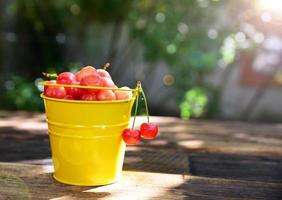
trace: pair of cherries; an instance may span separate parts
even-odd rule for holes
[[[150,123],[148,105],[146,98],[146,96],[141,86],[141,82],[139,81],[138,80],[137,85],[138,93],[136,98],[135,111],[134,117],[133,124],[131,129],[129,128],[124,129],[122,133],[122,137],[125,143],[129,145],[134,145],[138,144],[141,140],[141,136],[142,137],[145,139],[153,139],[157,137],[158,133],[158,128],[157,124],[153,123]],[[141,93],[143,97],[145,105],[147,117],[147,123],[142,123],[139,129],[134,129],[134,126],[138,108],[139,98],[139,93]]]
[[[134,145],[138,144],[141,140],[141,136],[145,139],[153,139],[157,136],[158,132],[158,126],[154,123],[142,123],[139,130],[136,130],[128,128],[124,129],[122,133],[122,137],[125,143],[129,145]]]

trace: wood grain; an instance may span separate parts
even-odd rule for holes
[[[280,184],[259,182],[255,181],[247,181],[233,180],[214,178],[200,177],[185,175],[146,172],[124,171],[122,180],[114,184],[97,187],[82,187],[65,185],[57,182],[51,177],[52,168],[48,167],[20,164],[0,163],[0,198],[3,199],[89,199],[185,199],[183,198],[192,199],[282,199],[282,185]]]
[[[216,153],[210,153],[206,154],[200,153],[196,153],[188,156],[189,162],[190,173],[196,176],[200,176],[220,178],[224,178],[242,180],[255,181],[259,181],[273,183],[282,183],[282,159],[275,157],[256,156],[238,155],[229,155]]]
[[[50,152],[47,128],[43,114],[20,112],[0,112],[0,162],[0,199],[124,199],[237,199],[282,199],[282,124],[261,124],[237,122],[193,120],[187,121],[169,117],[152,117],[152,121],[157,122],[160,126],[160,135],[156,140],[148,141],[143,140],[140,145],[127,147],[124,165],[123,179],[119,182],[111,185],[96,187],[80,187],[61,184],[52,179],[52,162],[50,158]],[[137,120],[138,125],[146,119],[140,116]]]

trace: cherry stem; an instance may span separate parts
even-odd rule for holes
[[[45,76],[47,78],[53,78],[51,77],[57,78],[58,75],[54,73],[52,74],[44,72],[42,72],[43,76]]]
[[[141,87],[141,91],[144,101],[146,110],[147,118],[147,122],[149,123],[150,122],[149,117],[149,113],[147,101],[146,96],[142,88]]]
[[[110,67],[110,63],[105,63],[103,66],[104,71],[105,70],[109,67]]]
[[[136,100],[135,105],[134,119],[133,120],[132,129],[134,129],[135,122],[137,114],[138,107],[139,101],[139,92],[137,92]]]

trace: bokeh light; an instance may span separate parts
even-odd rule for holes
[[[278,12],[277,13],[282,11],[282,1],[280,0],[258,0],[258,5],[261,10],[265,10],[274,12]]]

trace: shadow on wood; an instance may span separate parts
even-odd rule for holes
[[[53,179],[51,173],[44,173],[38,174],[32,169],[32,175],[28,173],[24,175],[17,176],[16,173],[6,173],[0,172],[0,199],[51,199],[55,198],[88,199],[96,199],[103,198],[111,194],[108,192],[85,192],[94,187],[86,187],[72,186],[59,183]]]
[[[213,178],[221,178],[241,180],[256,181],[260,181],[272,183],[282,183],[282,159],[277,157],[254,156],[242,155],[237,155],[217,153],[195,153],[188,156],[189,162],[189,166],[190,174],[194,176],[208,177]]]
[[[0,129],[0,152],[2,152],[0,157],[0,161],[11,162],[26,160],[38,159],[42,159],[50,157],[50,153],[49,142],[48,136],[45,131],[39,132],[38,130],[35,134],[33,131],[29,132],[30,131],[16,129],[12,126],[2,126]]]

